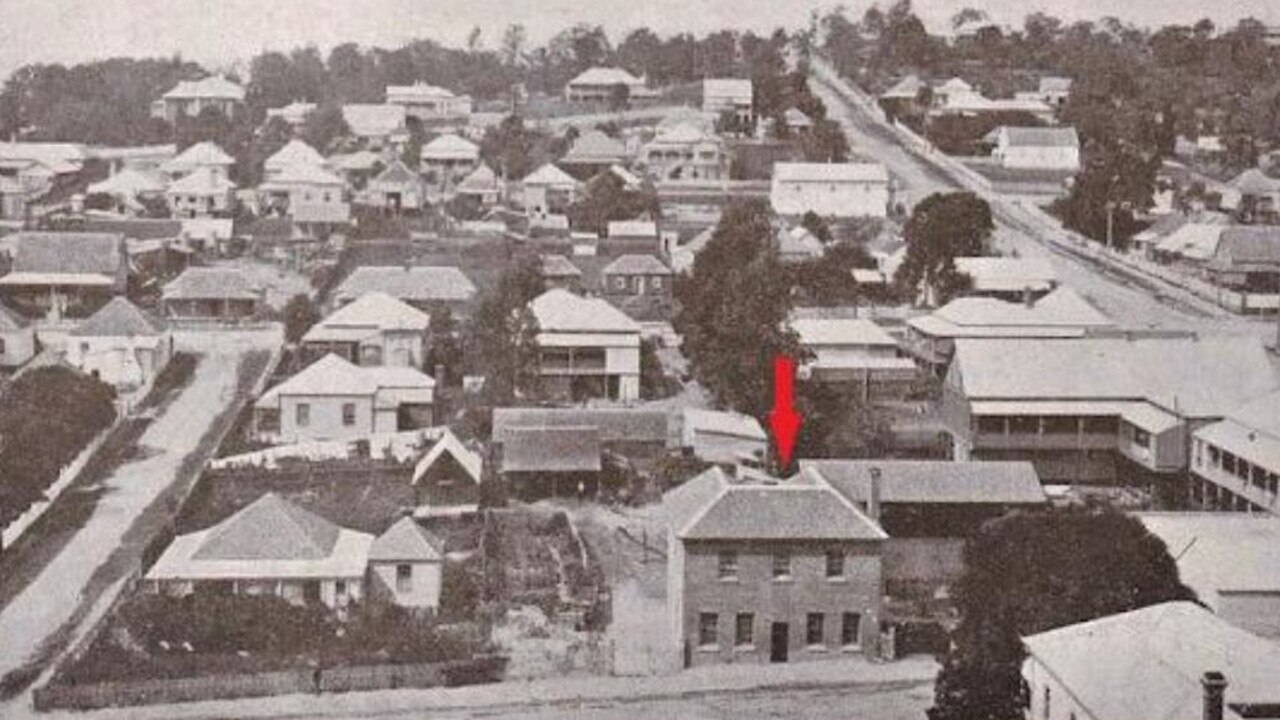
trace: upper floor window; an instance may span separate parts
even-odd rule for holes
[[[1150,448],[1151,436],[1149,432],[1141,428],[1135,426],[1133,429],[1132,439],[1134,444],[1143,448]]]
[[[412,591],[413,580],[412,565],[408,564],[400,564],[396,566],[396,591],[402,593]]]
[[[700,613],[698,617],[698,644],[701,646],[714,646],[718,644],[718,615],[714,613]]]
[[[829,550],[826,554],[825,562],[826,572],[826,577],[832,579],[844,577],[845,567],[845,557],[843,551],[839,550]]]
[[[295,406],[295,424],[300,427],[307,427],[310,423],[310,405],[306,403],[300,403]]]
[[[721,551],[718,557],[718,577],[721,579],[736,579],[738,574],[738,555],[736,551]]]
[[[774,554],[772,561],[772,576],[776,579],[789,579],[791,576],[791,556],[789,552],[783,551]]]

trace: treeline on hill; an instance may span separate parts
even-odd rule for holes
[[[559,93],[568,80],[593,65],[619,65],[661,86],[695,82],[705,77],[734,76],[759,78],[762,103],[773,107],[782,93],[783,52],[789,37],[781,30],[768,37],[724,31],[701,38],[685,33],[662,39],[649,29],[634,30],[615,47],[600,26],[578,25],[568,28],[541,47],[528,48],[524,28],[514,24],[506,29],[496,48],[486,50],[477,29],[466,48],[449,48],[430,40],[417,40],[397,49],[364,48],[352,43],[335,46],[326,56],[314,47],[261,53],[249,62],[247,77],[230,76],[246,86],[247,123],[260,124],[267,110],[299,99],[333,107],[345,103],[382,102],[385,85],[425,81],[485,100],[507,100],[515,84],[524,84],[530,92]],[[115,58],[67,67],[59,64],[33,64],[21,67],[7,79],[0,94],[0,136],[19,134],[33,140],[62,140],[101,144],[127,144],[169,141],[174,129],[149,117],[150,103],[181,80],[202,78],[206,69],[177,57],[170,59]]]
[[[1123,239],[1140,227],[1134,213],[1151,205],[1160,161],[1173,154],[1176,136],[1218,135],[1226,149],[1222,171],[1230,174],[1256,165],[1260,153],[1280,143],[1280,49],[1266,44],[1264,24],[1247,18],[1230,28],[1217,28],[1211,20],[1147,30],[1107,17],[1098,22],[1080,21],[1070,24],[1040,11],[1026,16],[1022,28],[1002,29],[998,24],[982,25],[987,19],[984,12],[967,7],[954,15],[953,26],[979,27],[977,33],[949,42],[929,34],[907,0],[899,0],[886,11],[874,5],[859,19],[850,19],[841,8],[816,19],[805,35],[841,73],[876,94],[910,73],[937,80],[960,76],[991,97],[1008,97],[1018,90],[1033,90],[1040,75],[1059,75],[1075,79],[1062,119],[1080,132],[1084,151],[1084,167],[1070,195],[1056,209],[1068,226],[1099,240],[1106,236],[1108,207],[1114,212],[1115,236]]]

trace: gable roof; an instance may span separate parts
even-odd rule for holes
[[[602,269],[602,275],[671,275],[672,271],[661,261],[652,255],[630,254],[625,254],[616,258]]]
[[[522,428],[551,427],[592,427],[598,429],[600,442],[643,442],[668,443],[670,431],[669,418],[665,411],[634,408],[526,408],[509,407],[494,409],[492,417],[492,440],[496,443],[503,443],[515,432]]]
[[[890,99],[915,99],[926,85],[917,75],[912,74],[902,78],[890,88],[880,95],[881,98]]]
[[[1215,252],[1214,263],[1221,265],[1250,264],[1280,265],[1280,228],[1269,226],[1223,226],[1221,231]]]
[[[813,122],[811,118],[802,111],[794,107],[790,107],[784,113],[784,120],[786,124],[791,127],[804,128],[813,126]]]
[[[314,148],[301,139],[294,138],[290,140],[282,148],[265,160],[264,167],[269,171],[277,171],[293,165],[320,166],[325,163],[324,157]]]
[[[1203,691],[1200,683],[1206,671],[1219,671],[1226,677],[1225,705],[1280,705],[1280,684],[1276,681],[1280,658],[1280,646],[1232,626],[1196,604],[1184,601],[1164,603],[1036,634],[1022,639],[1027,651],[1049,671],[1092,716],[1104,720],[1127,718],[1160,718],[1164,720],[1201,720],[1203,711]]]
[[[61,232],[40,231],[21,231],[14,236],[15,249],[12,273],[96,274],[114,277],[124,262],[124,236],[118,233]]]
[[[1280,518],[1273,515],[1197,511],[1193,512],[1143,512],[1134,514],[1149,531],[1163,542],[1178,566],[1180,580],[1196,592],[1197,597],[1211,609],[1221,614],[1224,609],[1220,592],[1280,594]]]
[[[763,441],[767,441],[767,436],[756,418],[741,413],[691,408],[682,409],[683,423],[683,443],[690,443],[696,433],[707,433]]]
[[[259,295],[241,270],[233,268],[207,267],[190,267],[163,288],[163,299],[228,299],[259,300]]]
[[[574,278],[582,276],[583,272],[565,256],[557,254],[547,254],[542,256],[541,274],[545,278]]]
[[[338,300],[353,299],[370,292],[382,292],[404,301],[417,302],[453,302],[468,301],[475,295],[476,287],[459,268],[452,266],[359,266],[338,286],[333,296]]]
[[[1079,138],[1074,128],[1070,127],[1031,127],[1003,126],[995,132],[1003,134],[1009,146],[1018,147],[1080,147]]]
[[[319,165],[307,164],[289,164],[280,167],[270,180],[263,183],[260,187],[264,189],[287,188],[298,185],[333,186],[340,187],[345,185],[344,181]]]
[[[400,387],[433,388],[435,383],[431,377],[412,368],[375,366],[367,367],[357,366],[335,354],[329,354],[273,387],[261,396],[255,404],[259,407],[276,407],[281,396],[303,395],[316,396],[372,396],[384,387]]]
[[[1030,462],[1014,461],[981,461],[965,462],[898,460],[803,460],[799,461],[800,472],[814,474],[854,503],[865,503],[870,495],[872,470],[880,471],[880,497],[884,504],[1044,504],[1047,498],[1035,469]]]
[[[404,128],[407,115],[405,105],[371,104],[343,104],[342,115],[353,134],[359,137],[381,137],[390,135]]]
[[[614,163],[628,156],[625,144],[621,141],[611,137],[602,131],[593,129],[578,137],[561,161],[566,164],[577,163]]]
[[[762,482],[746,480],[731,481],[719,467],[714,467],[663,496],[663,505],[676,537],[682,540],[884,540],[888,535],[852,503],[824,484],[811,482],[801,476],[785,481]]]
[[[952,372],[970,400],[1145,400],[1188,417],[1220,417],[1231,408],[1278,387],[1276,371],[1257,337],[1222,335],[1210,337],[1092,337],[1061,339],[956,339]]]
[[[1018,292],[1026,289],[1037,290],[1046,290],[1057,284],[1057,274],[1051,262],[1046,258],[1014,257],[963,256],[955,258],[954,263],[957,271],[970,277],[973,281],[974,289],[978,291],[999,291]]]
[[[865,183],[886,183],[890,180],[885,166],[879,163],[864,163],[849,162],[845,163],[775,163],[773,177],[775,181],[786,182],[803,182],[826,183],[836,182]]]
[[[612,85],[621,84],[629,86],[644,85],[643,81],[623,69],[614,67],[601,67],[597,66],[588,69],[569,81],[568,86],[581,85]]]
[[[423,527],[411,517],[406,516],[394,523],[384,532],[374,539],[369,549],[368,560],[372,562],[438,562],[443,560],[444,541]]]
[[[245,91],[243,87],[221,75],[213,75],[202,79],[193,81],[187,80],[181,81],[173,88],[162,96],[166,99],[228,99],[238,101],[244,101]]]
[[[927,316],[922,316],[908,320],[908,324],[931,335],[958,336],[969,334],[987,334],[1033,330],[1037,328],[1074,328],[1109,327],[1114,325],[1113,321],[1095,308],[1069,287],[1061,286],[1031,304],[983,297],[968,297],[956,298]]]
[[[1052,76],[1044,76],[1039,79],[1038,88],[1040,93],[1055,92],[1068,92],[1071,88],[1073,80],[1068,77]]]
[[[499,190],[499,183],[496,173],[487,165],[482,163],[457,185],[457,192],[465,194],[470,193],[482,193],[495,192]]]
[[[105,179],[88,186],[88,194],[100,193],[132,196],[150,193],[162,193],[167,186],[157,173],[127,167]]]
[[[175,157],[160,167],[162,171],[173,174],[189,171],[200,166],[229,166],[234,164],[235,160],[213,141],[203,141],[191,145]]]
[[[382,158],[377,154],[368,150],[361,150],[356,152],[331,155],[327,160],[329,166],[341,171],[372,171],[379,165],[383,164]]]
[[[188,195],[208,195],[229,193],[236,189],[236,185],[212,167],[208,166],[199,166],[186,175],[171,183],[166,192],[171,195],[179,194]]]
[[[466,472],[477,485],[482,481],[483,461],[480,454],[466,447],[447,427],[441,436],[431,448],[415,466],[412,482],[415,486],[427,472],[442,458],[448,456],[453,458]]]
[[[795,318],[790,321],[791,328],[799,335],[801,346],[879,346],[896,347],[898,342],[882,328],[870,320],[863,318]]]
[[[820,240],[811,232],[802,226],[797,226],[778,234],[778,253],[783,256],[799,256],[805,258],[819,258],[825,253],[825,248]]]
[[[351,302],[340,307],[310,328],[302,337],[303,342],[349,341],[364,338],[378,332],[390,330],[402,330],[425,332],[431,323],[429,315],[383,292],[375,291],[361,295]]]
[[[640,326],[631,318],[601,298],[583,298],[563,289],[554,288],[545,292],[530,302],[529,307],[537,320],[539,332],[574,332],[639,334]]]
[[[376,184],[399,185],[416,184],[421,182],[421,178],[400,160],[396,159],[380,173],[372,179],[371,183]]]
[[[576,179],[552,163],[547,163],[538,168],[523,179],[522,184],[527,185],[545,185],[559,187],[577,187],[579,183]]]
[[[438,136],[423,146],[420,151],[420,157],[425,160],[448,159],[473,160],[479,157],[480,150],[479,146],[467,139],[455,134],[447,133]]]
[[[1280,193],[1280,178],[1271,177],[1258,168],[1251,168],[1244,171],[1230,182],[1231,186],[1246,195],[1269,195]]]
[[[272,492],[268,492],[249,505],[213,527],[192,557],[201,560],[285,560],[320,559],[328,556],[334,548],[340,532],[339,526],[316,514],[301,508]]]
[[[705,78],[702,86],[704,97],[709,96],[731,97],[737,99],[744,98],[751,101],[753,93],[753,84],[751,79],[731,78]]]
[[[117,296],[72,330],[69,335],[77,337],[114,337],[157,336],[163,334],[165,328],[162,322],[146,314],[123,296]]]
[[[589,426],[570,426],[554,427],[543,426],[539,427],[509,427],[502,442],[501,471],[505,473],[516,472],[598,472],[601,468],[600,428]]]

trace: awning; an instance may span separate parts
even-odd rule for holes
[[[1126,407],[1121,414],[1121,418],[1126,422],[1152,434],[1159,434],[1178,426],[1182,422],[1177,416],[1162,410],[1148,403],[1138,402]]]
[[[1119,416],[1129,403],[1116,401],[1103,401],[1081,400],[1079,401],[976,401],[971,403],[971,414],[978,416],[1082,416],[1086,417]]]

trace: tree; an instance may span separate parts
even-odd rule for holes
[[[290,343],[298,343],[310,328],[320,320],[320,312],[308,294],[299,293],[290,298],[283,310],[286,340]]]
[[[800,137],[801,148],[807,162],[824,163],[842,163],[848,160],[850,150],[847,138],[842,128],[837,122],[824,118],[816,118],[810,132]]]
[[[978,22],[983,22],[988,20],[988,15],[985,11],[971,7],[965,7],[954,14],[951,18],[950,23],[953,30],[958,30],[967,23]]]
[[[589,181],[582,196],[571,205],[567,213],[572,227],[576,230],[584,232],[601,233],[611,221],[629,220],[646,215],[657,217],[661,212],[656,190],[649,182],[635,190],[626,188],[623,180],[613,173],[604,173]]]
[[[662,399],[673,395],[678,388],[676,382],[670,377],[666,373],[657,352],[657,348],[655,340],[651,338],[643,338],[640,347],[640,393],[642,398],[646,400]]]
[[[349,135],[351,131],[342,114],[341,108],[335,105],[322,105],[314,110],[307,119],[302,129],[302,139],[322,153],[332,149],[336,141]]]
[[[987,242],[995,227],[988,202],[969,192],[951,192],[931,194],[915,206],[905,226],[906,256],[895,277],[895,282],[910,293],[922,289],[927,303],[941,305],[964,290],[965,278],[955,270],[955,257],[976,256],[985,254]]]
[[[785,324],[791,307],[790,284],[774,250],[774,231],[768,206],[762,200],[735,202],[726,208],[711,239],[695,259],[691,275],[676,285],[682,306],[674,324],[684,337],[684,347],[694,375],[707,387],[720,405],[761,418],[772,404],[773,361],[778,354],[803,359],[797,336]]]
[[[467,363],[485,376],[485,393],[492,406],[506,405],[533,392],[538,376],[538,351],[536,344],[537,322],[527,304],[545,290],[539,263],[532,257],[509,267],[495,285],[483,294],[470,326],[466,344]]]
[[[527,41],[527,32],[525,27],[517,22],[507,26],[503,36],[501,47],[501,55],[504,63],[510,67],[515,67],[523,61],[525,45]]]
[[[954,598],[960,618],[935,685],[935,706],[929,710],[930,720],[1003,720],[1022,716],[1025,701],[1020,672],[1025,655],[1021,637],[1167,601],[1194,599],[1193,593],[1180,583],[1176,565],[1161,541],[1149,533],[1138,520],[1110,509],[1056,509],[1042,512],[1013,514],[986,524],[964,547],[964,573],[955,587]]]
[[[630,99],[630,87],[623,83],[617,83],[611,87],[609,97],[609,109],[615,112],[625,110],[628,106]]]
[[[464,355],[456,321],[450,309],[446,305],[431,309],[429,328],[429,348],[424,364],[426,371],[434,376],[436,381],[442,386],[450,386],[456,384],[460,379]],[[436,369],[444,371],[439,374]]]
[[[875,260],[862,245],[848,241],[841,241],[830,245],[822,256],[796,264],[791,270],[792,282],[797,292],[797,297],[801,304],[817,306],[846,306],[855,304],[860,299],[861,293],[852,276],[852,270],[856,268],[876,268]]]
[[[885,412],[862,399],[859,394],[861,388],[837,388],[823,382],[802,381],[796,387],[797,405],[805,420],[797,440],[797,457],[816,458],[862,458],[887,456],[893,448],[893,439],[889,419]]]

